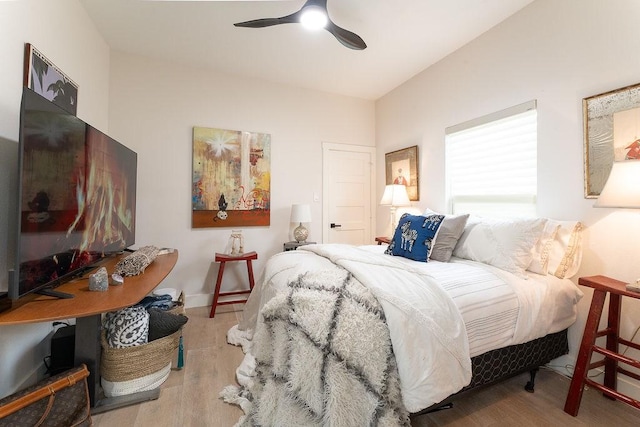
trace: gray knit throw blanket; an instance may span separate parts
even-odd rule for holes
[[[345,270],[338,268],[332,270],[306,274],[289,283],[289,294],[275,297],[264,306],[253,340],[251,353],[256,357],[256,378],[247,389],[238,389],[238,394],[249,399],[247,415],[239,424],[245,426],[330,426],[334,427],[373,426],[410,426],[408,413],[403,406],[396,364],[383,310],[372,293]]]

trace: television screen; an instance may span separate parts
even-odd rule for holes
[[[9,297],[16,299],[28,293],[56,286],[82,272],[106,256],[122,251],[135,242],[135,213],[137,154],[123,145],[27,88],[23,89],[20,126],[19,207],[19,231],[16,272],[10,284]]]

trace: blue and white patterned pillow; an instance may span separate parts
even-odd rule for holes
[[[103,322],[103,327],[105,330],[105,337],[109,346],[113,348],[123,348],[145,344],[148,342],[149,323],[149,314],[145,308],[140,306],[133,306],[116,311],[107,313]]]
[[[435,242],[438,231],[445,217],[444,215],[435,214],[426,216],[404,214],[400,219],[393,238],[385,252],[387,254],[408,258],[413,260],[427,262],[431,251]]]

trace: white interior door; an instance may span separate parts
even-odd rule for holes
[[[372,202],[374,198],[373,186],[375,169],[375,147],[323,143],[323,243],[343,243],[357,245],[372,244],[372,227],[374,223]]]

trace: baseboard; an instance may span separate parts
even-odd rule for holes
[[[572,377],[574,368],[575,367],[576,357],[570,354],[568,354],[557,358],[551,361],[547,366],[549,368],[559,373],[564,376]]]
[[[569,354],[560,357],[551,361],[547,366],[551,369],[565,376],[572,377],[574,366],[575,368],[576,357]],[[636,381],[624,375],[618,375],[617,384],[617,391],[618,391],[636,400],[640,400],[640,384]],[[595,381],[601,383],[604,378],[604,370],[601,368],[597,368],[590,371],[590,378]]]
[[[20,391],[29,387],[35,384],[44,378],[46,373],[46,367],[43,362],[41,362],[34,366],[29,372],[25,372],[25,374],[21,375],[20,379],[16,379],[15,382],[17,385],[7,390],[5,390],[6,394],[3,392],[0,397],[5,397]],[[16,369],[16,374],[20,373],[20,369]]]
[[[185,296],[185,308],[202,307],[211,306],[213,299],[213,294],[197,294],[195,295],[189,295]],[[235,300],[244,298],[243,296],[239,296],[232,296],[220,297],[219,300],[220,302],[224,302],[226,300]]]
[[[640,385],[635,381],[625,376],[618,376],[618,385],[617,387],[618,391],[636,400],[640,401]]]
[[[211,305],[213,298],[212,294],[198,294],[194,295],[185,295],[185,308],[203,307]]]

